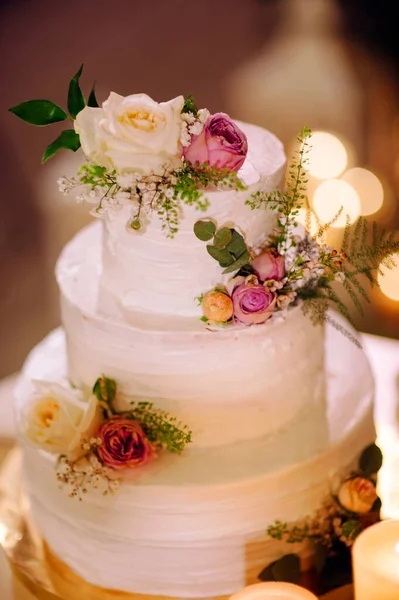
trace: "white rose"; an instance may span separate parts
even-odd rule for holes
[[[85,107],[77,116],[74,125],[79,136],[82,148],[87,158],[100,165],[116,171],[120,174],[136,171],[145,174],[153,173],[161,175],[166,165],[169,171],[181,166],[182,154],[181,136],[183,121],[181,114],[185,99],[180,96],[168,102],[157,103],[144,93],[124,97],[112,92],[109,97],[100,108]]]
[[[56,454],[80,455],[82,438],[90,439],[94,435],[102,420],[102,412],[96,397],[91,395],[86,401],[81,391],[66,387],[52,382],[34,381],[34,390],[22,411],[20,419],[20,427],[22,435],[31,443],[37,447]]]

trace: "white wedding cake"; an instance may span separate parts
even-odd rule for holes
[[[64,192],[79,182],[101,219],[84,229],[64,248],[55,270],[60,290],[63,327],[51,333],[29,355],[16,391],[16,411],[24,457],[24,478],[34,520],[52,557],[82,581],[102,589],[127,592],[136,598],[216,598],[228,596],[256,578],[264,567],[288,553],[298,553],[305,569],[313,553],[309,539],[287,540],[282,529],[318,515],[337,480],[344,480],[374,436],[372,412],[373,383],[368,364],[357,344],[331,326],[329,312],[318,325],[304,311],[302,290],[316,289],[324,267],[341,272],[336,252],[324,247],[325,263],[305,247],[306,234],[281,216],[281,199],[286,162],[282,145],[271,133],[252,125],[232,122],[226,115],[198,111],[180,97],[168,103],[157,104],[143,94],[125,98],[112,94],[102,108],[92,104],[76,113],[75,132],[90,163],[79,180],[60,180]],[[375,488],[359,493],[369,511],[374,501]],[[348,329],[337,316],[338,329]]]

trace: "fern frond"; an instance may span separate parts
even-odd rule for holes
[[[345,289],[351,298],[357,310],[362,317],[364,314],[363,308],[360,302],[356,293],[353,289],[350,284],[350,280],[349,280],[345,278],[343,282],[343,285]]]
[[[348,214],[346,217],[346,222],[344,230],[343,238],[341,246],[341,252],[343,253],[347,253],[349,245],[351,229],[350,218]]]
[[[343,210],[343,206],[342,205],[338,212],[334,215],[332,219],[326,223],[321,225],[320,224],[318,230],[315,235],[314,233],[313,239],[316,241],[322,238],[333,224],[334,224],[341,215]]]

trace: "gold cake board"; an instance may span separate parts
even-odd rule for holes
[[[21,475],[21,452],[15,448],[8,455],[0,472],[0,544],[3,548],[13,574],[20,584],[38,600],[98,600],[182,600],[180,598],[129,593],[101,588],[92,585],[82,579],[53,554],[43,541],[29,514],[29,506],[27,498],[23,491]],[[352,586],[347,586],[323,596],[321,600],[353,600]],[[229,596],[217,596],[211,600],[228,600]],[[12,600],[20,600],[16,594]],[[17,595],[17,586],[13,586]]]

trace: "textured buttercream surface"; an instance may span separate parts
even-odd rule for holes
[[[193,233],[193,226],[196,221],[204,217],[213,219],[219,227],[230,226],[237,228],[243,233],[249,246],[255,248],[263,244],[275,226],[276,214],[270,211],[251,210],[245,203],[252,193],[259,191],[271,191],[281,187],[285,166],[285,156],[282,144],[275,136],[260,127],[240,123],[248,138],[248,156],[238,175],[247,186],[246,190],[204,190],[204,195],[209,201],[209,208],[204,213],[181,203],[179,231],[173,240],[168,238],[157,215],[152,215],[148,223],[138,232],[127,228],[132,209],[128,206],[107,214],[104,223],[103,251],[101,283],[105,293],[110,293],[127,311],[142,311],[150,314],[190,316],[201,315],[196,298],[227,278],[221,276],[221,268],[207,253],[204,243],[198,240]]]
[[[329,492],[332,476],[345,474],[361,451],[374,437],[372,417],[372,378],[364,354],[335,330],[328,328],[327,341],[328,404],[327,409],[330,442],[327,449],[312,458],[301,462],[292,451],[289,438],[294,439],[295,431],[281,445],[273,446],[272,440],[262,452],[261,461],[254,451],[246,454],[246,472],[229,471],[218,453],[204,449],[177,457],[165,454],[149,467],[137,472],[123,484],[115,497],[109,498],[90,492],[81,503],[70,499],[66,493],[58,488],[54,470],[54,457],[29,447],[25,452],[25,474],[35,519],[53,551],[76,572],[93,584],[109,588],[144,593],[196,598],[230,593],[244,586],[247,565],[246,548],[251,542],[265,536],[266,527],[277,519],[290,522],[312,513]],[[61,379],[66,375],[65,340],[61,330],[55,332],[34,350],[27,362],[17,393],[17,412],[21,409],[29,393],[31,378]],[[265,547],[265,565],[287,551],[272,540]]]
[[[91,386],[102,373],[117,380],[122,397],[118,408],[128,408],[131,400],[152,400],[155,405],[168,411],[193,430],[192,449],[219,447],[216,451],[226,455],[227,469],[246,469],[246,450],[257,454],[272,435],[275,443],[291,434],[291,446],[301,459],[307,459],[326,446],[328,440],[325,401],[324,346],[324,329],[313,325],[298,306],[288,311],[285,319],[276,315],[262,326],[233,326],[211,331],[197,318],[166,319],[156,324],[150,315],[129,323],[123,316],[105,314],[99,307],[100,228],[95,224],[80,233],[65,249],[58,264],[57,274],[61,292],[62,318],[67,337],[69,376],[75,385]],[[237,443],[245,444],[245,448],[238,448]]]

